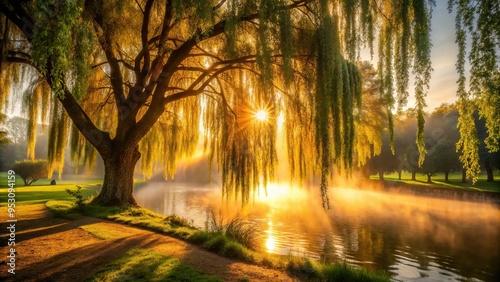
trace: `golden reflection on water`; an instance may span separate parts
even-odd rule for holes
[[[275,250],[276,246],[275,239],[273,235],[268,235],[268,236],[265,243],[266,251],[271,253]]]

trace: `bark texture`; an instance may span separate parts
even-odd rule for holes
[[[125,147],[119,146],[118,145],[116,150],[111,151],[108,156],[103,156],[105,171],[103,186],[99,194],[95,199],[94,202],[101,205],[112,206],[120,206],[127,205],[138,206],[133,195],[133,179],[135,166],[140,157],[140,153],[137,145]]]

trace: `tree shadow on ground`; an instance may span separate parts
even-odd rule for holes
[[[52,256],[35,263],[26,266],[20,265],[19,269],[16,268],[16,276],[11,275],[2,277],[5,273],[0,273],[0,280],[5,281],[82,281],[101,266],[121,256],[123,253],[131,248],[147,248],[155,244],[158,239],[152,238],[146,234],[143,234],[120,239],[105,241],[101,241]]]

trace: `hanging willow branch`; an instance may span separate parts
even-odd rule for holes
[[[134,1],[54,1],[35,0],[19,3],[0,1],[2,42],[0,84],[0,106],[7,100],[11,79],[23,72],[16,66],[22,63],[35,68],[57,95],[52,95],[45,89],[30,92],[30,120],[34,126],[39,116],[50,116],[49,160],[51,168],[60,172],[64,162],[63,152],[69,132],[69,118],[73,121],[70,142],[73,162],[92,164],[97,150],[103,158],[111,156],[118,147],[127,152],[137,147],[142,155],[141,170],[146,177],[151,177],[157,166],[163,166],[164,177],[172,177],[179,159],[192,155],[201,136],[210,160],[217,163],[222,176],[224,194],[248,201],[252,193],[273,179],[277,161],[277,134],[283,130],[291,175],[301,180],[314,173],[321,176],[320,188],[324,206],[328,208],[328,185],[334,171],[351,171],[354,150],[366,152],[354,145],[356,134],[355,117],[361,110],[362,78],[355,64],[362,47],[368,47],[373,54],[373,43],[378,42],[378,75],[381,95],[387,116],[392,144],[393,140],[393,111],[407,105],[409,72],[414,73],[418,130],[416,138],[422,162],[425,155],[423,117],[430,74],[430,14],[435,1],[415,0],[340,0],[267,0],[251,1],[229,0],[216,3],[208,0]],[[490,74],[498,67],[492,45],[498,43],[497,8],[492,0],[479,1],[478,6],[472,6],[472,0],[449,1],[458,7],[457,31],[459,46],[465,46],[465,30],[473,30],[472,60],[480,62],[473,66],[473,91],[484,93],[481,108],[492,136],[488,142],[494,149],[499,130],[493,121],[499,115],[487,104],[496,99],[495,85],[481,71],[485,66]],[[461,104],[461,131],[474,129],[469,124],[472,111],[465,85],[459,82]],[[470,141],[459,143],[469,163],[478,160],[472,149],[476,144]],[[256,122],[254,114],[257,109],[266,109],[270,117],[267,122]],[[278,116],[283,116],[283,129],[278,129]],[[487,33],[496,35],[488,44]],[[465,49],[461,49],[460,58],[465,59]],[[12,44],[21,38],[23,44]],[[472,15],[477,14],[477,21],[471,19]],[[456,65],[463,70],[463,62]]]
[[[461,151],[460,159],[466,171],[467,177],[471,179],[473,183],[477,181],[477,177],[480,171],[478,146],[479,142],[475,128],[474,115],[477,103],[480,116],[485,119],[488,132],[486,143],[491,152],[497,151],[500,147],[500,128],[499,123],[500,111],[499,107],[500,95],[498,88],[498,73],[500,68],[498,58],[498,47],[500,43],[500,9],[495,1],[487,0],[481,1],[459,0],[449,0],[448,3],[450,12],[456,7],[455,25],[456,29],[456,41],[459,50],[456,67],[459,75],[457,92],[459,116],[458,125],[460,133],[460,138],[456,149]],[[471,40],[471,50],[469,54],[469,62],[471,66],[470,83],[468,91],[466,84],[465,67],[467,52],[467,40],[470,36]]]

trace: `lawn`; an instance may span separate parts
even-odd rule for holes
[[[385,181],[397,182],[414,185],[420,185],[424,187],[431,187],[452,188],[467,189],[483,191],[487,191],[500,192],[500,170],[496,170],[494,175],[496,182],[486,182],[486,174],[480,174],[477,182],[473,186],[471,182],[465,183],[461,183],[462,176],[461,172],[449,173],[449,183],[444,182],[444,173],[439,173],[432,177],[433,183],[427,183],[427,175],[417,174],[416,177],[416,181],[411,181],[411,173],[407,172],[403,172],[402,175],[401,180],[398,179],[398,173],[384,174]],[[369,179],[378,180],[378,175],[372,175]]]
[[[216,277],[203,274],[197,270],[187,265],[178,259],[166,256],[144,249],[133,249],[126,253],[123,257],[99,268],[85,281],[123,281],[127,279],[132,279],[132,281],[139,281],[145,279],[148,281],[223,281]],[[82,187],[81,192],[85,200],[96,195],[102,184],[102,180],[79,176],[72,176],[63,180],[57,181],[57,185],[50,185],[50,179],[44,179],[36,182],[30,186],[24,186],[23,182],[21,178],[16,178],[15,193],[16,206],[22,205],[26,206],[44,203],[58,215],[69,215],[66,213],[57,211],[61,209],[72,210],[74,206],[75,198],[67,193],[66,189],[77,191],[77,185]],[[104,229],[93,230],[91,225],[80,227],[88,233],[101,235],[96,237],[103,240],[112,239],[117,235]],[[0,194],[2,198],[0,206],[6,206],[7,202],[5,201],[9,188],[7,184],[7,172],[0,172]],[[74,214],[70,213],[69,219],[81,217]]]
[[[85,199],[91,196],[96,196],[101,186],[102,180],[94,179],[85,179],[82,177],[78,177],[71,179],[69,178],[61,181],[57,181],[57,185],[50,185],[50,179],[44,179],[36,182],[29,186],[24,186],[22,179],[18,177],[16,178],[15,193],[16,205],[25,204],[29,204],[44,203],[50,200],[73,201],[76,199],[67,193],[65,189],[76,190],[77,185],[80,185],[82,188],[81,192]],[[7,172],[0,172],[0,195],[4,198],[7,194],[9,188],[7,184]],[[0,206],[6,205],[6,201],[2,200]]]
[[[119,282],[124,281],[191,281],[198,281],[217,282],[222,280],[216,277],[203,274],[191,267],[183,263],[178,259],[166,256],[150,250],[142,249],[132,249],[120,258],[102,267],[85,281],[115,281]]]

